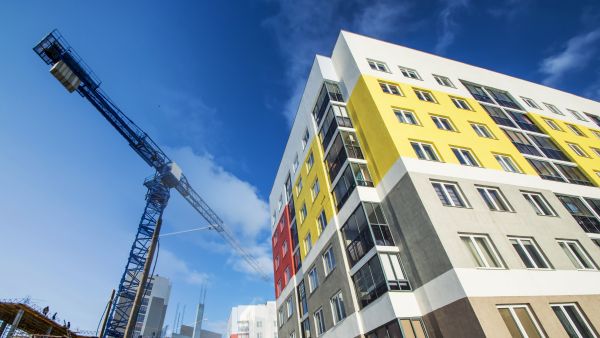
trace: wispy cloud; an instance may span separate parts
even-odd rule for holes
[[[443,0],[444,5],[439,14],[440,27],[439,34],[435,48],[436,53],[442,54],[446,52],[447,48],[454,42],[459,26],[456,21],[455,17],[459,11],[468,9],[469,4],[469,0]]]
[[[167,276],[173,281],[182,281],[189,284],[196,285],[205,285],[210,284],[211,276],[206,273],[199,272],[189,267],[186,262],[178,257],[172,252],[165,249],[161,249],[159,255],[157,266],[157,272],[161,275]]]
[[[548,85],[555,85],[569,72],[584,69],[592,59],[599,52],[600,32],[600,28],[577,35],[568,40],[561,51],[544,59],[540,65],[540,72],[546,76],[542,82]]]
[[[518,17],[526,12],[530,7],[532,3],[532,0],[506,0],[498,2],[494,0],[494,4],[491,5],[488,11],[493,17],[511,22],[515,21]]]

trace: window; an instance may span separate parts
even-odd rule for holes
[[[576,111],[571,109],[567,109],[575,118],[581,121],[588,121],[583,115]]]
[[[412,147],[416,154],[419,159],[424,160],[437,161],[439,162],[440,160],[432,145],[430,144],[419,142],[411,142]]]
[[[299,165],[298,155],[296,154],[294,159],[292,172],[294,173],[296,172]]]
[[[275,259],[275,269],[277,270],[280,264],[280,258],[278,254]]]
[[[280,278],[277,282],[277,294],[279,294],[282,290],[282,283]]]
[[[552,129],[558,131],[564,131],[554,120],[548,119],[544,119],[545,123]]]
[[[579,136],[581,136],[585,137],[585,134],[576,126],[572,124],[566,124],[572,132]]]
[[[590,130],[596,137],[600,139],[600,131],[592,130]]]
[[[402,123],[408,124],[417,125],[419,124],[413,112],[411,111],[406,110],[402,109],[393,109],[394,112],[399,122]]]
[[[310,338],[311,336],[310,326],[310,322],[309,318],[307,318],[302,322],[301,326],[302,332],[302,338]]]
[[[437,103],[432,93],[427,91],[417,89],[413,89],[416,95],[419,99],[419,100],[433,103]]]
[[[581,246],[579,242],[574,240],[559,240],[558,242],[561,247],[576,268],[582,270],[596,270],[595,266],[591,259]]]
[[[312,248],[312,242],[311,235],[312,234],[308,233],[305,238],[304,241],[305,248],[305,252],[308,253]]]
[[[319,280],[318,278],[316,266],[310,270],[308,274],[309,280],[309,292],[312,293],[314,292],[319,285]]]
[[[307,301],[305,285],[304,281],[303,280],[299,283],[298,288],[298,295],[300,306],[299,305],[300,316],[302,316],[307,313],[308,309],[308,305]]]
[[[290,318],[292,316],[293,312],[293,302],[292,297],[290,297],[286,300],[287,318]]]
[[[502,318],[510,333],[511,337],[516,338],[526,337],[531,338],[543,338],[545,336],[541,328],[528,305],[502,305],[497,307]]]
[[[302,178],[301,176],[298,180],[297,187],[296,185],[297,195],[299,195],[301,191],[303,186],[302,185]]]
[[[508,171],[510,173],[521,173],[521,170],[517,166],[513,160],[512,157],[506,155],[494,154],[494,157],[498,162],[504,171]]]
[[[303,135],[302,140],[302,149],[304,150],[308,144],[309,138],[309,133],[308,129],[306,129]]]
[[[490,139],[494,138],[493,134],[489,131],[488,127],[482,124],[472,123],[471,124],[471,125],[473,129],[478,136],[486,138],[490,138]]]
[[[284,279],[285,283],[288,283],[291,277],[289,266],[288,268],[287,266],[284,272]]]
[[[386,64],[382,62],[368,59],[367,61],[371,69],[384,72],[388,72],[389,74],[389,70]]]
[[[579,156],[584,157],[589,157],[589,156],[579,145],[571,143],[567,143],[572,150]]]
[[[455,87],[449,78],[444,76],[434,74],[433,76],[437,83],[442,86],[451,87],[455,88]]]
[[[318,179],[315,179],[315,182],[314,182],[312,187],[311,190],[313,200],[317,198],[319,194],[320,191],[320,187]]]
[[[530,238],[509,237],[510,242],[525,265],[529,269],[549,269],[550,267],[546,259],[543,254],[534,241]]]
[[[341,291],[340,291],[330,299],[331,308],[332,308],[333,318],[334,326],[346,317],[345,307],[344,304],[343,296]]]
[[[293,331],[289,333],[289,338],[296,338],[296,334],[295,331]],[[277,338],[276,334],[278,333],[275,333],[275,338]]]
[[[592,147],[590,147],[592,150],[596,155],[596,156],[600,157],[600,148]]]
[[[288,249],[287,241],[285,240],[282,245],[283,254],[285,257],[286,253],[287,255]]]
[[[256,324],[257,327],[262,327],[262,321],[257,321]]]
[[[486,102],[493,103],[493,101],[488,95],[486,91],[481,86],[469,83],[463,82],[463,83],[476,100]]]
[[[439,198],[444,206],[462,207],[466,207],[467,205],[463,196],[457,184],[453,183],[432,181],[432,184]]]
[[[600,238],[592,238],[592,240],[600,249]]]
[[[539,193],[529,192],[522,192],[523,196],[529,203],[533,208],[538,215],[543,216],[556,216],[556,214],[549,204],[543,196],[543,195]]]
[[[506,199],[498,188],[478,186],[477,189],[487,206],[493,211],[500,211],[507,212],[512,210],[509,204]]]
[[[300,223],[303,223],[306,218],[307,214],[307,210],[306,205],[307,204],[303,203],[300,210]]]
[[[306,165],[307,167],[307,171],[310,171],[314,164],[314,157],[313,152],[311,152],[308,157]]]
[[[317,220],[317,224],[319,228],[319,233],[322,233],[325,228],[327,224],[327,220],[326,215],[324,210],[322,210]]]
[[[278,311],[278,320],[280,328],[282,325],[283,327],[284,321],[284,312],[283,308]]]
[[[314,314],[314,318],[316,330],[316,334],[317,336],[321,336],[326,330],[323,312],[322,308],[319,308]]]
[[[461,148],[451,148],[454,154],[457,158],[460,163],[460,164],[468,166],[480,167],[480,166],[471,151],[472,150]]]
[[[410,290],[410,287],[402,269],[399,256],[397,253],[381,253],[380,256],[382,265],[389,289],[392,290]]]
[[[381,326],[366,334],[366,338],[386,338],[388,337],[393,338],[400,337],[423,338],[427,337],[423,324],[419,318],[407,318],[405,319],[395,319]]]
[[[366,306],[388,291],[387,285],[378,256],[374,256],[357,271],[352,277],[356,290],[356,294],[361,308]]]
[[[368,222],[375,240],[375,244],[379,246],[394,246],[395,244],[390,231],[389,226],[386,220],[380,203],[363,202],[364,211],[367,216]]]
[[[541,109],[541,107],[533,100],[529,98],[525,97],[521,97],[522,99],[529,107],[537,109]]]
[[[552,112],[559,115],[564,115],[556,106],[548,103],[544,103],[545,106]]]
[[[431,116],[432,119],[434,123],[437,127],[438,129],[450,131],[455,131],[454,127],[448,118],[443,117],[439,116]]]
[[[576,196],[556,195],[563,205],[585,232],[592,233],[600,233],[600,222],[594,215],[590,209],[584,204],[583,200]],[[586,198],[586,201],[595,209],[597,213],[600,213],[600,201],[594,199]]]
[[[332,246],[330,246],[325,252],[322,256],[325,274],[325,276],[327,276],[334,270],[336,266],[336,262],[335,257]]]
[[[568,335],[569,337],[584,338],[593,338],[597,337],[593,330],[591,324],[587,321],[582,312],[576,304],[571,303],[569,304],[552,304],[551,306]]]
[[[380,81],[379,83],[380,87],[384,93],[400,96],[404,96],[398,85],[390,83]]]
[[[468,103],[464,100],[459,98],[451,97],[451,99],[455,106],[460,109],[467,110],[472,110]]]
[[[479,268],[503,268],[503,265],[499,256],[487,235],[477,235],[461,234],[460,237],[463,242],[466,246],[470,253],[473,261]]]
[[[399,67],[399,68],[404,77],[420,80],[421,80],[421,78],[417,71],[413,69],[403,67]]]

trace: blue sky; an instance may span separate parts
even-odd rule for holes
[[[167,1],[124,2],[120,1],[86,2],[78,1],[41,2],[8,0],[0,4],[0,57],[3,67],[0,77],[0,187],[0,247],[3,253],[0,298],[30,296],[41,305],[48,305],[80,329],[95,330],[109,292],[118,283],[144,204],[143,179],[153,173],[84,99],[67,93],[48,73],[48,69],[30,49],[51,29],[58,28],[101,78],[106,92],[181,165],[198,192],[205,197],[267,269],[271,269],[267,199],[297,104],[315,53],[329,55],[340,29],[361,33],[541,83],[593,99],[600,100],[600,5],[597,1],[499,0],[376,1],[356,0],[307,1],[277,0],[225,2]],[[263,302],[274,297],[272,283],[260,281],[210,232],[163,238],[157,271],[173,280],[172,298],[166,322],[171,325],[177,303],[188,305],[184,322],[191,322],[201,284],[208,284],[206,327],[222,331],[232,305]],[[184,230],[204,224],[197,214],[175,193],[165,214],[164,232]]]

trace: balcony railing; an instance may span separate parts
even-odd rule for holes
[[[600,221],[594,217],[590,216],[574,215],[572,215],[576,221],[586,233],[595,233],[600,234]]]

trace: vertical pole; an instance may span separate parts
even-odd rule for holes
[[[24,314],[24,310],[20,308],[16,316],[15,317],[10,329],[7,335],[7,338],[12,338]]]
[[[154,254],[157,244],[162,222],[162,216],[160,216],[157,222],[152,238],[148,253],[148,256],[145,263],[142,276],[140,279],[140,283],[137,290],[132,307],[129,319],[124,334],[124,338],[131,338],[134,331],[138,313],[140,305],[144,296],[148,277],[152,265]]]
[[[98,337],[103,338],[105,333],[105,331],[108,321],[108,319],[110,315],[111,309],[114,299],[115,293],[115,289],[113,289],[110,298],[105,315],[103,319],[102,325],[100,331],[100,333]]]

